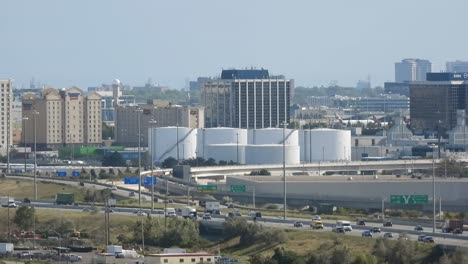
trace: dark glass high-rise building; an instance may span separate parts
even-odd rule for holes
[[[294,85],[293,80],[288,80],[281,76],[271,77],[266,69],[260,70],[223,70],[220,79],[207,82],[202,85],[202,103],[205,107],[205,127],[225,127],[248,128],[257,128],[280,127],[282,122],[289,122],[290,98],[293,93]]]

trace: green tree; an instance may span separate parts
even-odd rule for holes
[[[27,230],[31,228],[33,226],[35,218],[35,210],[33,207],[25,206],[21,206],[16,210],[16,214],[14,218],[14,223],[22,230]]]
[[[173,168],[178,163],[176,159],[172,157],[169,157],[165,159],[161,165],[164,168]]]
[[[102,166],[113,167],[124,167],[126,166],[126,162],[123,158],[121,154],[115,151],[110,155],[104,157],[102,161]]]

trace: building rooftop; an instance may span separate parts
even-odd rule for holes
[[[264,69],[256,70],[258,69],[243,70],[234,69],[230,70],[223,70],[221,75],[221,79],[266,79],[270,78],[268,70]]]

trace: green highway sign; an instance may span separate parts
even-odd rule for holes
[[[231,185],[231,192],[238,193],[242,193],[246,192],[246,186],[244,185]]]
[[[393,204],[428,204],[428,195],[391,195],[390,198],[390,203]]]
[[[198,185],[197,187],[197,191],[200,192],[213,192],[217,191],[217,186],[215,185]]]

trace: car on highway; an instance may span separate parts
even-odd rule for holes
[[[112,190],[118,190],[117,186],[115,185],[113,185],[109,188]],[[151,179],[150,178],[150,180],[151,180]]]
[[[429,236],[425,236],[422,241],[422,242],[427,243],[434,243],[434,241],[433,237]]]
[[[130,197],[134,197],[135,196],[135,192],[131,191],[129,194]]]
[[[389,232],[386,233],[382,236],[385,238],[393,238],[393,234]]]
[[[366,224],[367,223],[363,220],[358,220],[356,224],[361,226],[365,226]]]
[[[147,216],[147,213],[143,211],[139,211],[135,214],[138,216]]]
[[[204,220],[211,220],[212,218],[210,213],[205,213],[202,218]]]
[[[381,233],[381,229],[377,227],[374,227],[369,230],[369,231],[373,233]]]
[[[81,211],[86,212],[90,212],[91,211],[90,208],[85,208]]]
[[[293,226],[298,228],[303,227],[303,223],[299,221],[295,221],[297,222],[294,222]]]
[[[460,228],[456,228],[451,232],[454,234],[462,234],[463,232],[464,231]]]
[[[228,207],[229,208],[231,209],[235,207],[234,206],[233,204],[229,204]]]
[[[315,220],[310,223],[310,227],[313,229],[324,229],[324,226],[322,221],[320,220]]]
[[[415,226],[414,230],[417,231],[424,231],[424,228],[420,225],[416,225],[418,226]]]
[[[427,235],[419,235],[417,239],[417,241],[418,241],[422,242],[426,236]]]
[[[338,233],[345,233],[345,231],[343,227],[336,227],[332,229],[333,232]]]
[[[392,227],[393,225],[391,221],[387,221],[383,223],[383,226],[386,227]]]
[[[367,230],[362,232],[362,237],[372,237],[373,235],[371,231]]]
[[[30,202],[32,201],[28,198],[24,198],[23,201],[23,203],[28,204],[32,203]]]
[[[315,215],[312,219],[313,221],[320,220],[321,220],[321,217],[319,215]]]

